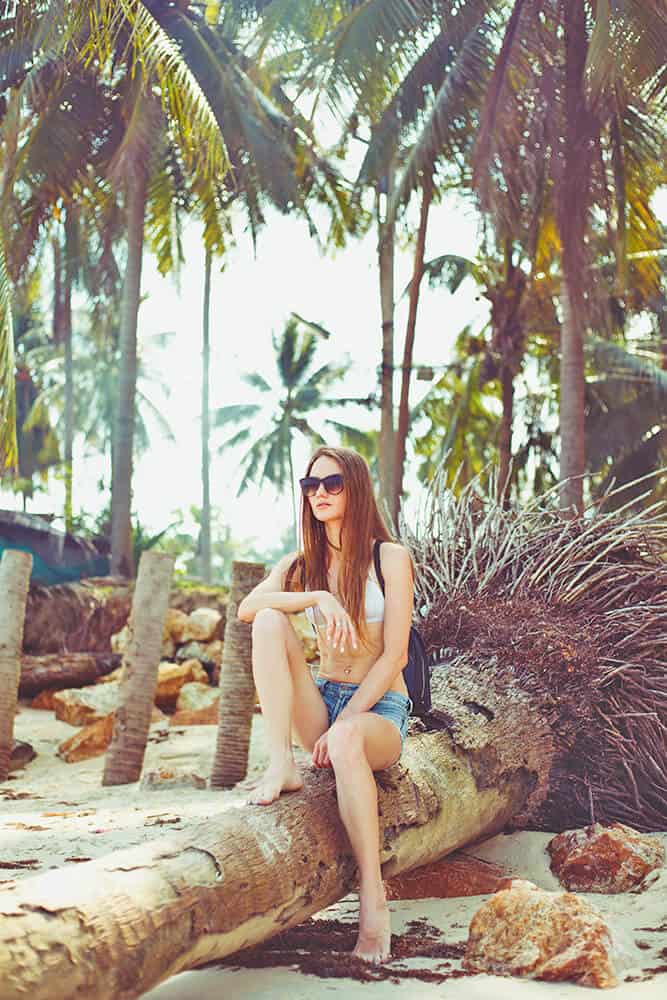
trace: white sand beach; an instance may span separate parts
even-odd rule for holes
[[[0,892],[37,873],[61,867],[75,875],[77,863],[175,831],[184,831],[215,811],[244,807],[245,795],[241,788],[227,792],[192,788],[146,790],[138,785],[102,788],[103,757],[68,765],[55,755],[56,747],[75,730],[54,718],[53,712],[33,709],[22,703],[15,724],[15,738],[30,741],[38,755],[25,769],[15,772],[0,790]],[[587,988],[568,983],[556,984],[483,975],[448,978],[461,969],[461,957],[396,958],[385,967],[386,978],[376,981],[308,973],[290,966],[241,967],[234,957],[224,964],[179,974],[143,995],[148,1000],[220,1000],[224,997],[301,999],[326,997],[411,1000],[426,998],[541,998],[579,998]],[[614,895],[582,894],[607,918],[614,938],[619,985],[611,993],[620,1000],[657,1000],[667,995],[667,869],[650,874],[643,890]],[[395,900],[391,902],[394,935],[422,927],[446,945],[464,944],[470,919],[487,896],[479,895],[444,899]],[[152,725],[143,773],[167,767],[208,777],[214,752],[215,726],[171,727],[163,722]],[[517,832],[498,836],[467,848],[464,854],[498,864],[508,872],[549,890],[561,888],[549,869],[545,847],[549,833]],[[351,923],[356,920],[356,897],[350,896],[318,914],[316,918]],[[249,777],[261,771],[264,761],[262,719],[257,714],[254,720]],[[425,981],[408,975],[415,968],[446,975],[446,981]]]

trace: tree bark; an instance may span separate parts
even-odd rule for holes
[[[498,438],[499,456],[498,500],[504,508],[509,508],[510,498],[510,473],[512,454],[513,409],[514,393],[514,372],[507,363],[501,365],[500,376],[502,400],[502,412]]]
[[[112,573],[128,577],[134,573],[131,539],[131,490],[135,417],[137,370],[137,332],[144,235],[144,225],[148,179],[144,170],[139,170],[126,188],[127,232],[128,251],[121,312],[119,388],[113,435],[112,516],[111,542],[112,546]]]
[[[73,216],[74,208],[70,203],[66,211],[65,231],[64,282],[62,304],[62,334],[64,350],[64,372],[65,376],[64,393],[64,454],[65,500],[64,511],[65,527],[68,532],[73,531],[73,451],[74,429],[74,384],[72,330],[72,289],[74,281],[74,244],[73,231],[74,221]]]
[[[149,551],[142,554],[134,594],[130,621],[128,646],[123,661],[125,667],[120,694],[120,704],[115,714],[112,741],[106,756],[102,785],[126,784],[140,779],[157,682],[165,617],[167,609],[174,558],[166,554]]]
[[[562,282],[561,300],[563,319],[561,326],[560,399],[560,425],[561,447],[560,477],[561,481],[560,504],[564,510],[582,511],[583,507],[583,478],[585,459],[584,426],[585,422],[584,365],[583,335],[581,313],[573,309],[571,292],[565,273]]]
[[[433,192],[432,182],[429,178],[424,184],[415,252],[412,278],[409,296],[409,307],[401,376],[401,388],[395,444],[393,506],[394,521],[397,525],[402,499],[405,458],[410,421],[409,396],[412,368],[418,304],[424,267],[425,244],[428,218]]]
[[[80,687],[94,683],[120,665],[122,657],[118,654],[110,653],[71,652],[38,656],[22,655],[21,660],[19,691],[19,697],[33,697],[45,690],[58,690]]]
[[[561,431],[560,502],[563,509],[583,510],[583,476],[585,471],[584,420],[584,336],[586,321],[585,296],[586,254],[585,237],[588,224],[588,209],[590,202],[591,165],[593,153],[593,137],[599,133],[599,126],[588,106],[585,84],[585,77],[588,43],[585,6],[577,0],[569,0],[564,6],[565,82],[565,132],[562,157],[562,181],[559,192],[558,225],[562,248],[562,300],[560,415]]]
[[[219,705],[219,718],[215,756],[210,780],[212,787],[225,788],[231,787],[245,778],[247,771],[250,737],[255,701],[255,689],[251,662],[252,626],[237,619],[237,609],[241,601],[265,577],[265,567],[261,564],[233,561],[232,566],[232,576],[230,596],[227,612],[220,680],[221,695]]]
[[[380,471],[380,496],[383,515],[392,511],[394,447],[393,402],[394,356],[394,224],[382,216],[379,193],[377,199],[378,253],[382,334],[381,369],[381,417],[379,467]],[[387,172],[385,206],[390,202],[394,179],[394,170],[390,167]]]
[[[201,389],[202,399],[201,462],[202,488],[202,504],[199,547],[200,573],[203,583],[210,584],[212,577],[211,544],[210,464],[210,417],[209,394],[210,368],[210,306],[211,286],[212,252],[207,248],[205,258],[202,347],[202,384]]]
[[[348,893],[356,884],[355,862],[336,807],[335,780],[331,772],[309,772],[302,792],[283,797],[270,808],[231,809],[200,825],[195,833],[167,837],[81,865],[65,890],[60,871],[37,876],[2,894],[0,905],[0,966],[5,971],[3,1000],[64,1000],[81,995],[90,1000],[129,1000],[179,971],[222,958],[295,925]],[[457,686],[446,678],[435,689],[435,701],[450,718],[452,730],[409,736],[400,764],[377,775],[380,825],[380,853],[385,877],[431,862],[468,843],[497,834],[516,814],[529,810],[551,765],[548,738],[525,697],[512,702],[505,685],[495,693],[495,719],[475,714],[465,705],[487,703],[486,687],[473,667],[461,670]],[[456,720],[464,715],[472,724],[459,729]]]
[[[3,553],[0,563],[0,770],[0,781],[7,780],[13,743],[13,729],[16,710],[20,671],[20,658],[26,602],[32,565],[32,556],[27,552],[7,549]]]

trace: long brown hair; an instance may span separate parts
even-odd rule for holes
[[[338,590],[342,603],[349,614],[362,641],[368,637],[365,615],[365,588],[372,556],[371,544],[373,539],[391,541],[392,537],[378,507],[374,494],[369,467],[362,456],[348,448],[321,446],[312,454],[305,475],[309,475],[318,457],[326,456],[337,462],[343,474],[346,494],[346,507],[341,530],[341,561],[338,579]],[[301,502],[301,521],[302,551],[287,572],[286,589],[330,590],[327,574],[329,560],[329,546],[327,541],[325,525],[314,516],[310,503],[302,495]]]

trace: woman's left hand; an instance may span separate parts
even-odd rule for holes
[[[328,731],[325,731],[318,739],[313,748],[312,761],[315,768],[329,768],[332,766],[329,758],[328,747]]]

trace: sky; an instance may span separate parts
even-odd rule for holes
[[[332,331],[331,340],[319,342],[316,363],[345,363],[348,371],[340,384],[341,394],[365,396],[376,390],[381,341],[378,277],[374,232],[331,254],[323,254],[302,220],[271,213],[254,250],[249,236],[240,231],[222,272],[213,274],[211,305],[211,410],[226,404],[256,401],[259,397],[242,382],[242,374],[257,371],[273,382],[276,376],[272,336],[281,332],[292,310]],[[145,254],[139,322],[139,349],[152,375],[170,388],[168,399],[153,391],[151,397],[171,425],[174,441],[167,440],[153,427],[150,449],[135,461],[132,506],[144,528],[156,532],[179,520],[179,512],[201,504],[200,448],[201,340],[204,254],[200,230],[193,223],[184,235],[185,262],[178,282],[159,274],[149,253]],[[273,548],[291,524],[290,496],[278,496],[269,483],[237,497],[242,449],[217,452],[224,433],[219,430],[212,438],[211,498],[236,540],[254,540],[258,547]],[[479,330],[489,311],[470,278],[454,293],[424,286],[419,308],[414,363],[440,366],[450,360],[455,337],[467,323]],[[474,258],[479,242],[478,219],[470,204],[454,196],[432,210],[427,237],[426,259],[448,252]],[[109,499],[97,487],[106,472],[103,462],[76,449],[74,509],[96,515]],[[47,493],[39,493],[27,509],[37,512],[63,510],[63,485],[52,476]],[[411,279],[412,247],[404,247],[396,255],[396,299]],[[397,301],[395,363],[401,362],[408,298]],[[351,408],[334,415],[364,428],[379,425],[379,415]],[[307,442],[295,440],[295,478],[301,475],[311,449]],[[420,499],[413,469],[406,478],[414,508]],[[429,389],[429,383],[412,381],[412,404]],[[166,348],[156,348],[153,337],[168,330],[173,333]],[[21,500],[6,492],[0,494],[1,506],[18,507]],[[661,192],[655,207],[667,220],[667,192]],[[335,443],[321,420],[317,427]]]
[[[381,344],[379,294],[374,232],[334,253],[323,254],[304,222],[272,212],[254,250],[249,235],[239,232],[222,273],[214,271],[211,298],[211,410],[230,403],[255,402],[261,397],[242,381],[242,374],[257,371],[273,383],[277,377],[271,336],[280,334],[292,310],[324,326],[333,333],[329,341],[318,341],[316,364],[344,364],[348,370],[334,394],[364,396],[376,391]],[[184,234],[185,262],[178,281],[159,274],[149,254],[145,254],[138,331],[139,351],[152,376],[169,387],[168,399],[154,386],[148,393],[170,424],[175,440],[169,441],[153,426],[149,451],[134,461],[133,506],[143,527],[157,532],[178,519],[177,512],[201,505],[200,444],[202,315],[204,254],[200,228],[192,224]],[[218,454],[218,445],[233,431],[219,429],[212,437],[211,500],[236,539],[254,539],[258,546],[274,547],[291,523],[291,501],[266,483],[237,496],[243,447]],[[417,325],[415,363],[447,364],[455,337],[466,323],[484,321],[486,306],[469,280],[452,296],[445,289],[423,291]],[[477,244],[476,217],[471,207],[456,198],[433,209],[426,249],[427,259],[446,252],[474,257]],[[79,446],[75,453],[74,509],[96,515],[109,498],[98,490],[99,479],[107,473],[103,462],[95,455],[85,455]],[[28,511],[63,511],[63,484],[52,477],[47,492],[37,494]],[[365,429],[379,425],[379,414],[350,406],[331,415]],[[411,277],[412,247],[402,247],[396,255],[396,296],[402,293]],[[407,296],[397,304],[395,363],[401,363],[407,308]],[[307,441],[295,439],[295,478],[301,476],[312,447]],[[336,435],[326,429],[324,411],[316,424],[327,440],[336,443]],[[428,382],[413,382],[413,402],[430,387]],[[155,334],[172,332],[167,348],[155,345]],[[17,499],[4,492],[1,505],[18,507]]]

